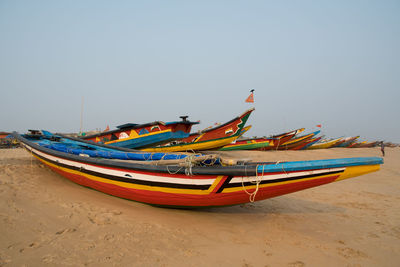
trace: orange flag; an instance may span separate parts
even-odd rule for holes
[[[323,125],[319,124],[315,126],[321,128],[322,126]]]
[[[250,103],[254,103],[254,89],[250,90],[251,93],[245,101],[245,102]]]

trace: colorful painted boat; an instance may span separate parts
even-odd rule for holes
[[[326,149],[335,146],[335,144],[342,140],[342,137],[332,140],[324,140],[324,141],[313,144],[309,147],[306,149]]]
[[[360,143],[359,143],[354,146],[354,147],[359,148],[368,148],[378,146],[380,143],[380,141],[375,141],[369,142],[365,141]],[[388,145],[384,144],[386,145],[384,146],[390,146]]]
[[[304,128],[296,130],[286,133],[267,138],[268,137],[254,138],[249,138],[240,140],[236,140],[236,141],[219,149],[223,151],[234,150],[258,150],[263,151],[276,149],[279,145],[284,143],[288,141],[297,134],[304,130]]]
[[[139,124],[129,123],[117,126],[117,129],[88,136],[83,136],[82,139],[99,143],[106,144],[118,147],[133,148],[142,148],[156,145],[166,143],[171,141],[188,137],[192,126],[200,122],[192,122],[187,120],[187,116],[182,116],[182,121],[167,122],[157,121],[151,123]]]
[[[365,144],[367,144],[367,141],[363,141],[359,142],[355,141],[357,142],[354,142],[347,147],[350,148],[357,148]]]
[[[322,139],[322,135],[321,137],[317,137],[313,138],[304,144],[304,145],[297,147],[298,148],[294,150],[304,150],[311,146],[312,145],[318,142]]]
[[[0,132],[0,139],[1,139],[5,138],[9,135],[11,134],[8,132]]]
[[[301,128],[288,132],[283,133],[281,134],[268,136],[271,138],[281,138],[288,135],[292,135],[292,134],[296,135],[304,131],[306,129],[305,128]]]
[[[342,142],[339,144],[335,145],[335,147],[341,147],[345,148],[349,146],[359,138],[361,136],[356,136],[354,137],[349,137],[344,139],[344,142]]]
[[[138,160],[141,154],[137,152],[136,160],[115,160],[112,155],[112,151],[119,155],[124,155],[124,151],[118,150],[113,151],[108,147],[97,146],[92,143],[64,137],[48,135],[24,136],[12,133],[32,155],[56,172],[76,183],[111,195],[157,206],[172,207],[208,207],[232,205],[256,201],[278,196],[321,185],[361,175],[379,170],[383,160],[377,157],[351,158],[305,161],[283,162],[232,162],[231,166],[222,166],[220,157],[212,162],[194,161],[197,155],[187,156],[179,160],[179,155],[158,153],[162,160],[151,160],[155,154],[149,153],[142,153],[142,161]],[[178,156],[171,164],[162,158],[169,156]],[[96,153],[85,154],[93,150],[108,155],[107,159]]]
[[[319,130],[308,134],[293,138],[287,142],[283,144],[278,147],[278,150],[289,150],[296,149],[299,147],[301,147],[309,141],[316,135],[321,132]]]
[[[218,150],[224,151],[241,150],[254,150],[256,149],[261,150],[261,149],[266,147],[273,146],[274,145],[274,141],[271,137],[271,139],[261,138],[249,138],[245,139],[237,140],[230,144],[226,145]]]
[[[233,142],[243,134],[243,130],[248,119],[254,108],[249,110],[248,110],[241,115],[223,124],[210,129],[206,129],[198,133],[193,133],[189,135],[189,137],[182,139],[167,145],[162,145],[149,148],[141,149],[142,151],[155,152],[169,152],[190,151],[194,151],[215,150],[220,148]]]
[[[277,150],[278,147],[283,144],[287,142],[293,138],[295,136],[301,132],[304,131],[304,127],[299,129],[278,135],[274,135],[267,138],[264,138],[264,141],[271,141],[271,145],[255,149],[258,150],[262,151],[271,150]]]

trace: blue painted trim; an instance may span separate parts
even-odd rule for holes
[[[189,136],[189,133],[186,133],[182,131],[179,131],[175,132],[166,132],[158,134],[147,136],[140,137],[140,136],[136,138],[124,141],[121,141],[113,143],[109,143],[108,145],[119,147],[131,148],[131,149],[144,147],[150,145],[160,143],[165,143],[171,140],[180,139],[185,138]]]
[[[360,158],[353,158],[331,159],[323,160],[303,161],[283,162],[275,164],[261,165],[258,166],[257,171],[259,173],[290,171],[296,171],[309,170],[320,169],[335,168],[355,166],[366,165],[370,165],[383,164],[383,159],[378,157],[364,157]]]

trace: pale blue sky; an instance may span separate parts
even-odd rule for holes
[[[195,130],[207,127],[216,122],[226,122],[254,105],[256,109],[248,121],[253,127],[247,136],[263,136],[303,127],[310,131],[315,130],[315,125],[322,124],[324,133],[329,137],[361,135],[362,139],[400,142],[399,106],[400,96],[400,1],[13,1],[1,0],[0,5],[0,131],[25,131],[32,128],[61,132],[79,132],[80,124],[81,100],[84,96],[83,130],[111,127],[128,122],[144,123],[156,120],[172,121],[181,115],[189,115],[191,120],[202,120]],[[244,102],[251,88],[255,88],[255,104],[251,105]]]

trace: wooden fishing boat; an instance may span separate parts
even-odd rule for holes
[[[187,120],[187,116],[181,116],[182,120],[181,121],[167,122],[157,121],[144,124],[139,124],[129,123],[117,126],[117,129],[111,130],[88,136],[81,136],[82,139],[118,147],[133,148],[142,148],[165,143],[175,140],[184,138],[189,136],[192,125],[200,123],[198,122],[192,122]]]
[[[245,139],[237,140],[230,144],[226,145],[218,150],[224,151],[241,150],[256,150],[254,149],[260,150],[266,147],[273,146],[274,142],[275,141],[271,138],[272,139],[260,138],[249,138]]]
[[[11,134],[8,132],[0,132],[0,139],[1,139],[5,138],[9,135]]]
[[[322,138],[320,137],[316,138],[312,138],[308,140],[304,140],[298,144],[298,145],[291,148],[289,149],[292,150],[301,150],[303,149],[308,145],[318,141]]]
[[[288,141],[293,137],[300,132],[304,130],[304,128],[296,130],[286,133],[278,135],[272,137],[250,138],[240,140],[236,140],[236,141],[219,149],[223,151],[234,150],[258,150],[263,151],[276,149],[279,145],[284,143]]]
[[[299,146],[292,150],[304,150],[308,148],[310,146],[316,143],[321,140],[322,137],[316,137],[314,138],[313,138],[306,142],[302,145]]]
[[[367,148],[374,147],[379,145],[380,141],[374,141],[370,142],[364,141],[366,142],[362,142],[356,146],[354,147],[361,148]],[[386,147],[386,144],[385,145]]]
[[[297,149],[297,147],[302,147],[302,145],[307,143],[310,140],[321,131],[319,130],[308,134],[293,138],[287,142],[281,145],[276,149],[281,150],[288,150]]]
[[[335,145],[335,147],[341,147],[345,148],[349,146],[359,138],[361,136],[354,136],[356,137],[351,137],[345,138],[344,142],[339,143],[341,144]]]
[[[215,150],[220,148],[233,142],[243,134],[243,130],[248,119],[254,108],[248,110],[241,115],[221,125],[211,128],[206,129],[200,132],[190,134],[189,137],[181,139],[166,145],[162,145],[149,148],[141,149],[142,151],[155,152],[169,152],[190,151],[194,151]]]
[[[232,205],[261,200],[361,175],[379,170],[383,160],[377,157],[351,158],[305,161],[283,162],[257,162],[226,160],[220,157],[208,158],[199,158],[211,156],[183,154],[151,153],[129,151],[95,144],[82,140],[47,134],[20,135],[14,132],[13,134],[33,156],[56,172],[76,183],[111,195],[157,206],[172,207],[208,207]]]
[[[332,140],[327,140],[313,144],[306,149],[326,149],[335,146],[335,144],[342,140],[342,137]]]
[[[304,131],[306,129],[304,128],[301,128],[288,132],[276,135],[271,135],[270,138],[277,138],[275,139],[281,138],[288,135],[294,135],[294,136]]]
[[[300,128],[300,129],[277,135],[273,135],[267,138],[264,138],[264,141],[269,141],[271,145],[258,148],[255,149],[257,150],[263,151],[270,150],[275,150],[281,145],[287,142],[293,138],[295,136],[301,132],[304,131],[304,128]]]
[[[365,144],[367,144],[367,141],[364,141],[358,142],[357,141],[352,143],[347,147],[350,148],[357,148]]]

